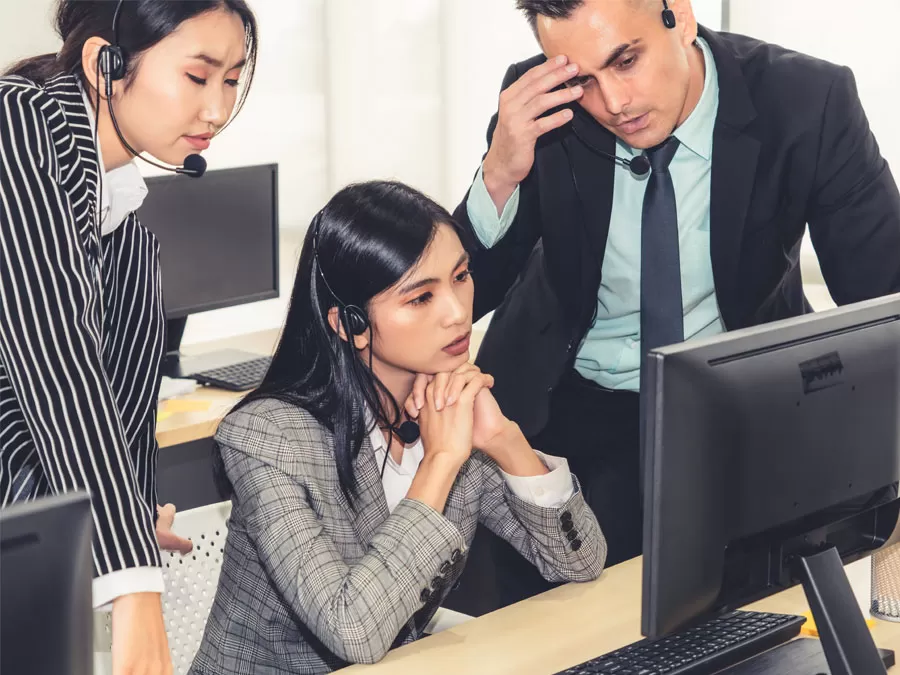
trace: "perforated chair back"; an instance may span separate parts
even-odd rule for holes
[[[231,502],[227,501],[177,513],[173,526],[173,532],[194,542],[194,550],[186,556],[175,553],[163,552],[162,557],[165,592],[162,599],[164,617],[175,675],[186,675],[198,650],[215,595],[222,564],[222,554],[227,533],[226,524],[231,512]],[[108,612],[96,612],[95,617],[94,649],[95,653],[95,675],[111,675],[111,618]]]

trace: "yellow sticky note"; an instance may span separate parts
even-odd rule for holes
[[[811,612],[807,611],[802,614],[807,620],[801,628],[801,634],[817,638],[819,635],[816,625]],[[871,629],[875,624],[874,619],[866,617],[866,625]]]
[[[169,414],[192,412],[203,412],[209,410],[211,402],[207,400],[171,399],[166,401],[159,407]]]
[[[158,410],[157,417],[157,424],[172,416],[171,412],[160,410]]]

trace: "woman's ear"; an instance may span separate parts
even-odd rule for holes
[[[100,97],[106,99],[106,81],[102,71],[98,74],[98,63],[101,48],[111,44],[99,37],[94,36],[88,39],[84,44],[82,50],[82,60],[81,65],[88,85],[92,91],[88,92],[92,102],[96,102],[97,91],[99,91]],[[115,94],[116,83],[112,82],[114,96]]]
[[[348,337],[344,326],[340,319],[339,311],[337,307],[331,307],[328,312],[328,322],[331,328],[342,340],[347,341]],[[367,329],[363,334],[354,336],[354,345],[357,350],[363,350],[369,346],[369,337],[370,329]]]

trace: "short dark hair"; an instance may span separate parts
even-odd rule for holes
[[[516,7],[524,13],[533,31],[537,34],[537,16],[543,16],[555,19],[568,19],[576,9],[580,8],[584,4],[584,0],[516,0]]]

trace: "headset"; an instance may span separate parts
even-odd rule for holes
[[[98,93],[97,118],[99,120],[99,74],[103,74],[105,81],[105,90],[110,116],[116,133],[125,148],[134,156],[157,168],[175,173],[197,178],[203,175],[207,166],[206,160],[199,154],[191,154],[186,157],[183,166],[177,167],[171,167],[145,158],[132,147],[124,137],[119,127],[112,104],[113,82],[124,78],[127,71],[127,58],[124,50],[119,43],[119,23],[122,8],[125,0],[119,0],[113,16],[112,30],[113,34],[113,44],[105,45],[101,48],[99,53],[96,85]]]
[[[674,29],[676,26],[676,17],[674,11],[669,8],[668,4],[668,0],[662,0],[663,2],[664,9],[662,13],[662,19],[665,26],[669,29]]]
[[[331,287],[325,275],[319,260],[319,238],[324,209],[318,212],[313,220],[313,260],[316,269],[313,274],[319,276],[330,294],[337,303],[340,320],[346,331],[352,336],[363,335],[371,326],[367,314],[363,309],[356,305],[344,303]],[[399,425],[391,424],[386,427],[392,434],[397,436],[405,445],[409,445],[417,441],[420,436],[420,429],[418,424],[411,420],[406,420]],[[385,450],[385,457],[380,470],[383,477],[388,457],[390,453],[390,442]],[[371,359],[373,353],[370,349],[370,361],[369,368],[372,369]]]
[[[367,314],[363,309],[356,305],[344,303],[334,291],[328,282],[321,265],[318,254],[321,223],[324,209],[315,214],[313,225],[313,255],[316,272],[323,282],[326,288],[337,303],[341,322],[348,333],[353,336],[363,335],[371,327]]]

